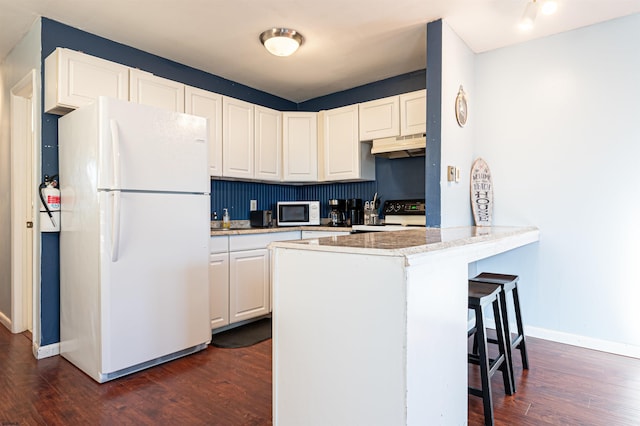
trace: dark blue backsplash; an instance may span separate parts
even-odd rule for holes
[[[57,47],[65,47],[150,72],[156,75],[214,92],[282,111],[317,111],[426,88],[426,70],[421,70],[296,104],[285,99],[240,84],[77,29],[46,18],[42,18],[42,67],[44,71],[44,59]],[[220,216],[224,207],[230,209],[232,219],[248,220],[249,200],[258,199],[258,209],[271,209],[274,203],[280,200],[321,200],[323,218],[328,216],[327,200],[331,198],[355,198],[370,199],[376,191],[383,200],[418,196],[425,193],[425,158],[388,160],[378,158],[376,162],[376,182],[339,183],[296,186],[215,180],[211,182],[211,206]],[[59,342],[59,238],[57,234],[42,234],[41,293],[41,346]],[[42,113],[42,173],[51,175],[58,173],[58,116]],[[439,187],[439,180],[434,184]]]
[[[328,200],[334,198],[344,199],[349,198],[360,198],[364,200],[372,198],[377,190],[375,181],[347,183],[320,184],[300,186],[246,182],[239,182],[219,180],[211,180],[211,211],[217,213],[220,220],[224,208],[228,208],[232,220],[249,220],[250,200],[254,199],[258,201],[258,210],[271,210],[275,212],[275,204],[279,201],[321,201],[321,217],[326,218],[329,213]]]

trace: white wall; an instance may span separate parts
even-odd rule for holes
[[[471,112],[476,130],[475,155],[486,159],[493,173],[495,202],[494,225],[537,225],[541,231],[541,241],[538,245],[478,263],[478,269],[519,273],[521,277],[525,320],[529,334],[552,339],[640,357],[640,309],[637,303],[640,298],[640,277],[637,273],[640,248],[640,203],[637,168],[640,157],[640,127],[638,121],[640,90],[640,56],[637,43],[640,38],[640,14],[529,42],[477,55],[475,103]]]
[[[475,81],[475,55],[449,26],[443,21],[442,30],[442,71],[441,166],[441,227],[472,225],[472,218],[470,208],[469,180],[474,151],[474,130],[477,120],[475,101],[476,96]],[[467,94],[470,114],[466,125],[462,129],[457,123],[455,113],[455,100],[461,84]],[[447,182],[447,169],[448,165],[457,166],[460,170],[460,182]]]
[[[10,205],[10,124],[11,120],[10,103],[10,89],[33,69],[37,69],[37,77],[38,85],[35,99],[37,110],[41,111],[40,101],[41,37],[41,22],[38,18],[23,39],[16,45],[0,65],[0,318],[6,327],[11,315],[11,257],[10,218],[11,214]],[[40,115],[35,124],[37,128],[36,133],[40,135]]]

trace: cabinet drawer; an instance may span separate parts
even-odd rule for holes
[[[229,251],[233,252],[237,251],[259,249],[265,249],[269,243],[276,241],[296,240],[301,238],[301,234],[300,231],[291,231],[289,232],[278,232],[259,234],[239,235],[229,236]]]
[[[216,237],[210,237],[210,253],[224,253],[229,251],[229,236],[220,236]]]

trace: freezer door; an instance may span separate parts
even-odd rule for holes
[[[210,178],[208,172],[207,120],[204,118],[142,105],[101,97],[97,103],[98,125],[98,148],[99,154],[98,189],[111,189],[174,192],[210,193]]]
[[[101,215],[101,272],[102,374],[107,374],[210,341],[211,337],[209,307],[208,265],[209,221],[209,199],[208,195],[141,193],[111,191],[100,193]]]

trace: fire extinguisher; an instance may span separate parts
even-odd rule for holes
[[[39,193],[41,202],[40,211],[40,228],[41,232],[60,232],[60,213],[61,207],[60,198],[60,191],[58,188],[58,175],[49,176],[45,174],[43,182],[39,186]]]

